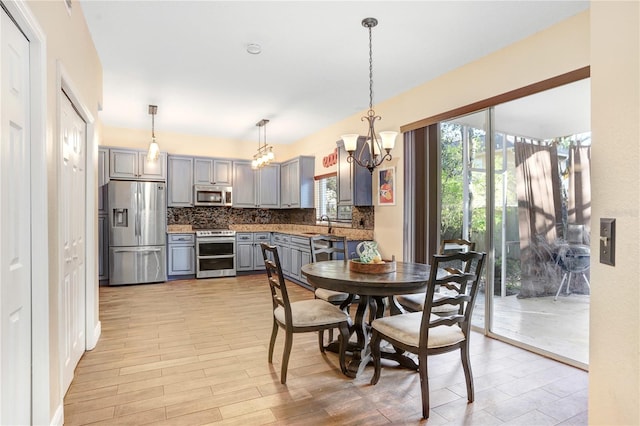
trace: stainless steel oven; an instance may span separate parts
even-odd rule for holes
[[[236,242],[235,231],[229,230],[198,230],[196,233],[196,278],[202,278],[223,277],[236,275]]]

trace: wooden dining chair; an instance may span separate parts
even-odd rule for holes
[[[263,242],[261,246],[272,298],[273,312],[273,327],[269,346],[268,361],[272,364],[274,347],[279,327],[285,329],[285,340],[281,371],[281,383],[286,384],[288,363],[292,346],[293,333],[316,332],[331,329],[338,328],[340,332],[339,341],[339,360],[341,371],[346,374],[346,369],[344,345],[349,341],[349,316],[337,306],[320,299],[314,299],[291,302],[287,290],[276,246],[272,246]]]
[[[313,262],[325,260],[338,260],[341,258],[347,261],[348,255],[347,238],[343,237],[318,235],[310,238],[311,258]],[[348,299],[350,295],[346,293],[319,288],[314,291],[315,297],[329,302],[336,305],[341,305],[344,301]]]
[[[347,238],[344,237],[319,235],[310,237],[311,258],[312,262],[328,260],[338,260],[343,259],[348,262],[348,251]],[[349,306],[355,297],[347,293],[321,288],[316,288],[313,295],[317,298],[338,306],[344,311],[348,313]],[[318,333],[320,351],[324,352],[325,348],[324,341],[324,331]],[[333,331],[331,328],[328,332],[328,336],[329,344],[333,339]]]
[[[439,252],[439,254],[446,254],[460,252],[475,251],[475,243],[464,239],[447,239],[441,241]],[[415,294],[409,294],[396,296],[396,300],[402,308],[409,312],[417,312],[422,311],[426,295],[423,293],[419,293]],[[469,272],[470,264],[463,265],[459,262],[450,264],[443,265],[445,270],[448,268],[454,268],[463,270],[465,272]],[[445,313],[456,308],[449,306],[440,306],[433,313],[437,313],[441,312]],[[436,298],[440,297],[440,293],[436,292]]]
[[[418,360],[422,399],[422,412],[425,419],[429,417],[429,394],[427,356],[459,350],[466,382],[468,402],[473,402],[474,398],[473,378],[469,358],[469,340],[472,315],[481,277],[481,272],[486,254],[471,251],[444,255],[433,255],[430,274],[423,311],[389,316],[376,319],[372,322],[371,350],[374,366],[374,374],[370,382],[373,386],[380,380],[381,364],[381,355],[380,342],[384,340],[394,346],[397,352],[409,352],[418,355]],[[438,273],[453,261],[460,261],[472,264],[470,273],[450,268],[447,274]],[[433,309],[445,305],[451,305],[459,307],[455,311],[445,316],[434,315]],[[436,289],[439,285],[452,292],[436,299]]]

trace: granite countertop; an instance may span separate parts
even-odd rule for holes
[[[233,224],[228,227],[237,232],[276,232],[306,237],[317,235],[327,235],[328,226],[312,225],[278,224]],[[373,240],[373,230],[367,229],[359,229],[339,227],[333,227],[331,235],[340,236],[345,236],[349,240]]]
[[[317,235],[327,235],[328,226],[312,225],[278,224],[230,224],[229,229],[239,232],[276,232],[305,237]],[[373,240],[373,230],[367,229],[359,229],[340,227],[333,227],[331,235],[340,236],[345,236],[349,240]],[[167,234],[184,233],[196,233],[191,225],[177,224],[167,226]]]
[[[173,224],[175,225],[168,225],[167,228],[167,232],[168,234],[179,233],[195,233],[195,231],[192,226],[193,225],[177,225]]]

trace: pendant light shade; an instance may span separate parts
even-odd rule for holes
[[[268,119],[261,119],[256,125],[258,128],[258,132],[259,136],[258,141],[258,148],[256,154],[254,154],[252,162],[252,168],[255,169],[265,166],[271,162],[275,159],[275,155],[273,151],[273,147],[268,145],[266,141],[266,126],[269,121]],[[264,139],[262,144],[261,138],[262,133],[264,135]]]
[[[160,149],[155,137],[154,126],[154,119],[157,112],[157,105],[149,105],[149,113],[152,118],[152,136],[151,141],[149,145],[147,157],[147,161],[151,162],[157,160],[159,156]]]

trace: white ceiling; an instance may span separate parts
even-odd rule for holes
[[[103,66],[104,88],[103,109],[99,116],[106,126],[150,129],[149,103],[159,105],[155,125],[156,130],[243,140],[258,140],[256,124],[262,118],[269,118],[268,139],[269,143],[291,143],[368,107],[368,34],[360,21],[367,16],[377,17],[379,24],[373,31],[374,104],[399,94],[587,9],[589,1],[289,1],[116,1],[80,0],[81,5]],[[250,42],[262,45],[262,54],[250,55],[245,49]]]

